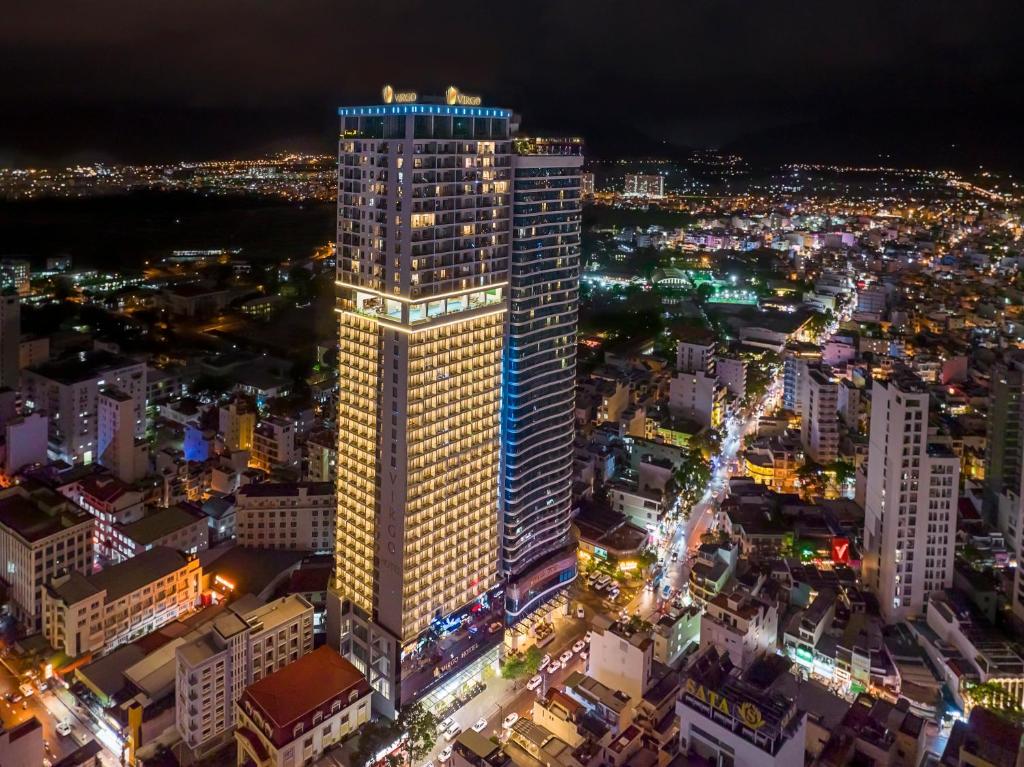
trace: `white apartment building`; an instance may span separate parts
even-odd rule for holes
[[[158,547],[142,553],[127,561],[88,576],[76,571],[51,579],[42,591],[43,633],[52,646],[74,658],[87,653],[103,654],[194,610],[200,601],[202,572],[198,559],[167,547]]]
[[[851,382],[845,379],[839,382],[837,403],[838,415],[843,424],[850,428],[857,428],[860,419],[861,397],[861,389],[857,387]]]
[[[324,431],[311,434],[306,443],[306,473],[304,478],[311,482],[325,482],[336,483],[337,477],[337,433],[333,431]]]
[[[289,767],[300,764],[313,764],[329,748],[370,720],[372,691],[363,674],[331,648],[323,646],[247,687],[236,705],[237,727],[235,733],[239,764],[250,764],[256,767]]]
[[[956,515],[960,468],[959,459],[943,446],[929,442],[929,392],[920,379],[901,367],[889,381],[876,381],[873,385],[865,507],[863,581],[876,593],[885,622],[894,622],[923,613],[926,598],[931,592],[947,590],[952,587]]]
[[[116,387],[133,399],[134,437],[145,437],[146,367],[144,363],[105,351],[90,351],[73,353],[22,371],[23,397],[27,409],[41,411],[49,416],[51,458],[74,464],[90,464],[98,459],[99,451],[97,442],[99,393],[104,387]]]
[[[708,601],[700,625],[700,650],[715,646],[720,656],[728,655],[735,666],[746,669],[754,659],[765,653],[774,652],[778,644],[778,612],[774,605],[742,590],[737,590],[730,593],[720,593]]]
[[[745,360],[737,358],[717,357],[715,361],[715,370],[719,383],[724,386],[732,396],[738,399],[742,399],[746,396],[747,374],[747,364]]]
[[[253,597],[244,597],[231,605],[211,623],[205,634],[176,649],[176,726],[187,747],[196,755],[206,754],[222,745],[231,737],[236,721],[236,703],[247,687],[311,652],[313,648],[313,606],[299,595],[290,595],[261,606]]]
[[[624,693],[635,700],[640,700],[648,688],[651,680],[654,642],[647,632],[630,632],[622,623],[614,623],[606,630],[595,629],[591,633],[591,641],[586,666],[586,674],[606,686]]]
[[[302,482],[298,483],[255,483],[246,485],[236,490],[236,538],[239,545],[259,548],[292,549],[329,552],[334,548],[336,505],[335,485],[327,482]]]
[[[41,590],[50,578],[72,570],[87,571],[92,566],[94,518],[55,492],[30,480],[19,485],[0,490],[0,571],[9,591],[9,608],[15,618],[31,632],[40,629],[42,617]]]
[[[626,515],[633,523],[642,528],[651,531],[657,530],[666,512],[663,493],[638,487],[633,483],[621,481],[615,481],[607,484],[608,499],[611,508],[617,512]]]
[[[723,422],[726,387],[721,386],[714,375],[703,372],[681,373],[672,378],[669,385],[669,409],[673,418],[682,418],[692,422],[698,426],[716,428]]]
[[[819,367],[811,367],[801,379],[801,384],[804,389],[802,398],[803,408],[801,412],[801,439],[806,455],[819,464],[826,465],[838,459],[839,437],[838,404],[839,384]]]
[[[678,373],[714,372],[715,366],[716,338],[709,330],[700,332],[693,332],[691,338],[677,342],[677,350],[676,367]]]
[[[0,445],[0,471],[9,478],[28,466],[47,463],[48,424],[46,416],[40,413],[32,413],[22,416],[16,417],[3,424],[3,441]]]
[[[269,472],[274,468],[299,469],[300,452],[296,445],[296,425],[292,420],[276,416],[270,416],[261,420],[254,428],[250,466]]]
[[[186,502],[167,507],[151,508],[141,519],[122,525],[114,525],[112,533],[113,561],[124,561],[152,549],[163,546],[179,550],[186,554],[193,555],[209,548],[210,530],[209,518],[197,507]]]
[[[664,196],[664,177],[658,174],[638,174],[630,173],[625,176],[624,194],[628,196],[638,196],[654,198],[660,198]]]
[[[137,435],[139,425],[137,421],[139,410],[132,396],[112,386],[108,386],[98,393],[97,459],[99,463],[110,470],[116,477],[127,483],[134,483],[146,475],[149,469],[149,454],[147,441]]]

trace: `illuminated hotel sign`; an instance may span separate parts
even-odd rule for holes
[[[686,679],[685,692],[713,709],[733,718],[752,730],[758,730],[765,725],[762,713],[758,707],[749,702],[738,703],[732,702],[719,693],[707,689],[692,679]]]
[[[414,91],[397,91],[390,85],[385,85],[382,90],[382,99],[385,104],[389,104],[396,103],[400,104],[405,103],[415,103],[419,95]]]
[[[448,105],[477,106],[481,104],[482,100],[480,96],[474,96],[462,93],[456,86],[452,85],[447,88],[445,95],[445,100]]]

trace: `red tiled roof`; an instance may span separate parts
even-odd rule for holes
[[[268,720],[275,730],[274,740],[279,746],[291,740],[291,725],[312,715],[317,709],[324,709],[324,717],[330,716],[330,705],[339,698],[343,709],[348,706],[351,693],[357,692],[359,698],[370,693],[371,689],[362,673],[329,646],[323,646],[248,687],[243,694],[243,703],[248,702]]]

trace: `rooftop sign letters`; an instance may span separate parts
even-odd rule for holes
[[[448,105],[477,106],[481,104],[482,100],[480,96],[473,96],[462,93],[456,86],[452,85],[447,88],[445,95],[445,100]]]
[[[414,91],[397,91],[390,85],[385,85],[382,90],[382,99],[385,104],[390,104],[395,103],[399,104],[406,103],[415,103],[419,95]]]
[[[697,683],[692,679],[686,679],[685,692],[714,709],[737,720],[750,729],[757,730],[766,725],[759,707],[749,702],[735,703],[716,692],[708,690],[703,686]]]

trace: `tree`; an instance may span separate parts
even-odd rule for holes
[[[691,446],[675,475],[675,479],[680,491],[680,501],[683,506],[690,507],[701,498],[711,479],[711,471],[709,462],[705,459],[700,449]]]
[[[824,470],[835,475],[836,484],[841,486],[847,482],[853,480],[856,474],[856,466],[851,462],[840,459],[837,459],[826,466]]]
[[[515,679],[534,675],[539,667],[542,656],[540,649],[534,644],[523,653],[508,658],[501,668],[502,677],[508,679]]]
[[[800,482],[801,494],[806,498],[820,496],[824,495],[826,487],[826,479],[821,465],[809,459],[805,464],[796,470],[796,475]]]
[[[412,762],[418,762],[428,754],[435,744],[437,728],[439,721],[434,713],[423,708],[420,702],[402,709],[396,723],[398,732],[407,735],[406,747]]]

